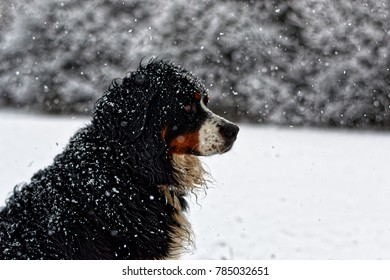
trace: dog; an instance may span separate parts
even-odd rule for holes
[[[17,187],[0,213],[0,259],[178,259],[192,243],[192,231],[186,217],[187,203],[185,197],[195,190],[206,186],[205,172],[198,157],[224,153],[231,149],[239,130],[238,126],[215,114],[207,108],[209,97],[208,91],[201,82],[188,71],[168,61],[155,59],[145,63],[141,62],[137,70],[130,72],[122,79],[113,81],[108,89],[96,103],[92,115],[92,121],[73,136],[62,153],[56,156],[52,164],[34,174],[29,183]]]

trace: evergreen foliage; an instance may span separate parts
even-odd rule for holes
[[[141,58],[157,57],[171,60],[193,71],[205,81],[212,93],[211,108],[229,118],[256,122],[294,125],[307,124],[326,126],[371,127],[390,127],[390,121],[390,38],[390,3],[384,0],[353,1],[321,0],[302,0],[296,1],[280,0],[268,1],[230,0],[226,1],[192,0],[159,1],[69,0],[33,0],[26,3],[19,2],[12,5],[6,0],[3,5],[0,23],[0,104],[16,106],[49,112],[65,112],[86,113],[90,111],[94,102],[107,87],[112,79],[123,76],[124,72],[136,69]]]

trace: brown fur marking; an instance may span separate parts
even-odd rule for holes
[[[195,132],[191,132],[184,134],[178,136],[169,143],[170,151],[171,153],[182,154],[182,155],[187,154],[191,151],[196,149],[196,148],[199,144],[199,132],[197,131],[193,131]]]

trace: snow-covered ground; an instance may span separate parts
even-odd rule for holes
[[[376,259],[390,259],[390,175],[388,162],[390,158],[390,134],[377,132],[284,128],[241,125],[241,130],[233,150],[226,154],[203,159],[215,182],[208,190],[206,195],[200,194],[198,200],[192,199],[190,217],[195,233],[197,247],[193,254],[185,255],[186,259]],[[28,180],[35,171],[51,163],[52,159],[63,147],[74,132],[88,122],[88,118],[48,117],[0,112],[0,206],[4,205],[4,199],[16,184]]]

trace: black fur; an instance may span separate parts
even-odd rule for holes
[[[121,81],[114,81],[107,92],[97,101],[91,124],[80,130],[73,136],[64,151],[55,158],[53,164],[35,174],[29,183],[17,188],[0,213],[0,259],[162,259],[169,255],[169,229],[176,223],[172,216],[174,209],[167,203],[164,194],[160,191],[158,186],[163,184],[168,185],[175,183],[172,173],[171,156],[168,151],[166,142],[161,140],[161,131],[168,124],[174,123],[176,128],[167,131],[167,137],[174,137],[174,133],[181,133],[189,129],[195,129],[204,117],[200,114],[193,116],[184,116],[183,105],[191,103],[194,91],[206,96],[206,91],[202,84],[189,73],[178,67],[163,61],[151,61],[129,74]],[[178,197],[184,207],[184,197]]]

